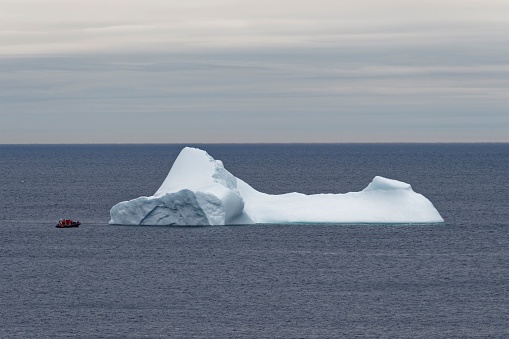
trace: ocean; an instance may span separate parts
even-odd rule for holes
[[[230,172],[265,193],[342,193],[362,190],[377,175],[410,183],[415,191],[428,197],[446,221],[442,224],[416,225],[344,225],[340,224],[189,227],[133,227],[108,225],[110,207],[121,201],[155,193],[184,145],[0,145],[0,338],[340,338],[508,338],[509,331],[509,144],[359,144],[195,145],[221,160]],[[81,228],[57,229],[54,224],[63,217],[81,220]]]

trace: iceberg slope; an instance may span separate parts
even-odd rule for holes
[[[154,195],[121,202],[112,207],[110,224],[137,225],[220,225],[266,223],[428,223],[443,222],[442,218],[431,202],[420,194],[414,192],[409,184],[377,176],[363,191],[343,194],[323,194],[309,195],[294,193],[271,195],[259,192],[243,181],[237,178],[225,169],[221,161],[215,160],[204,151],[187,147],[181,151],[164,182]]]

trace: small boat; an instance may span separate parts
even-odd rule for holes
[[[67,228],[78,227],[81,225],[80,221],[74,221],[71,219],[61,219],[55,227],[60,228]]]

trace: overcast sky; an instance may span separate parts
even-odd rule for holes
[[[188,0],[184,1],[152,0],[0,0],[0,143],[146,143],[269,142],[509,142],[509,0],[316,0],[310,1],[288,0]]]

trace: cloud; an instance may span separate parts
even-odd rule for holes
[[[345,46],[368,44],[374,45],[378,42],[418,44],[444,43],[469,39],[478,40],[489,38],[505,43],[509,22],[509,4],[505,1],[490,1],[451,0],[446,2],[401,0],[371,1],[332,1],[328,0],[304,1],[195,1],[188,2],[166,1],[108,1],[26,0],[4,1],[0,15],[0,55],[77,53],[143,51],[166,52],[216,48],[253,48]]]
[[[71,125],[81,132],[75,142],[211,142],[322,141],[507,141],[509,76],[509,2],[494,0],[419,1],[415,0],[355,1],[299,0],[219,1],[58,0],[0,0],[0,142],[58,142],[57,132]]]

